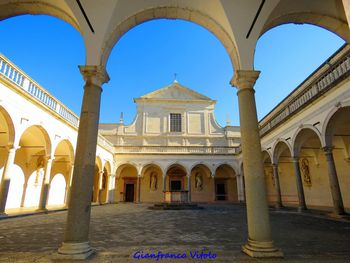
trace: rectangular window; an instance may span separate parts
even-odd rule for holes
[[[182,125],[181,114],[175,113],[171,113],[170,116],[170,132],[181,132],[182,130],[181,123]]]

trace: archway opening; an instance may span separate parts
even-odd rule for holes
[[[166,182],[168,191],[174,191],[172,192],[179,191],[186,191],[188,186],[187,184],[186,175],[187,175],[186,170],[183,166],[178,164],[174,164],[168,168],[166,173],[167,183]]]
[[[296,207],[299,203],[297,186],[296,183],[296,178],[294,169],[293,165],[292,154],[290,149],[286,141],[279,141],[275,146],[273,150],[273,160],[277,165],[280,186],[281,196],[282,205],[287,206]],[[276,197],[276,193],[274,190],[275,195]]]
[[[332,115],[327,124],[325,133],[326,141],[326,145],[333,147],[333,156],[335,163],[337,175],[341,192],[343,198],[344,206],[347,210],[350,210],[350,175],[349,171],[350,153],[350,106],[339,108],[333,115]]]
[[[272,161],[270,156],[268,152],[267,151],[263,151],[262,155],[264,167],[265,184],[266,188],[267,200],[269,204],[274,204],[276,201],[277,200],[275,188],[275,183],[273,174]]]
[[[130,164],[123,164],[117,168],[116,177],[117,175],[117,181],[116,179],[117,186],[117,190],[116,197],[118,201],[125,202],[135,202],[137,201],[138,193],[138,173],[137,169],[134,165]]]
[[[49,136],[47,132],[43,127],[39,126],[31,126],[22,133],[19,143],[20,148],[16,152],[15,163],[22,168],[26,178],[26,187],[25,194],[24,207],[38,207],[45,171],[46,163],[51,153],[51,142]]]
[[[218,201],[223,201],[238,202],[238,193],[237,180],[235,171],[231,166],[226,164],[222,164],[216,168],[215,174],[214,179],[215,177],[215,200]]]
[[[295,138],[294,143],[295,155],[299,157],[299,164],[305,196],[305,201],[308,207],[314,208],[332,210],[333,205],[328,175],[328,169],[320,138],[313,129],[305,128],[299,131]]]
[[[214,195],[215,191],[214,180],[211,174],[211,172],[209,168],[204,164],[198,164],[192,168],[191,173],[191,201],[194,202],[213,202],[215,199]]]
[[[148,164],[143,167],[143,168],[141,172],[141,192],[140,201],[145,202],[158,202],[163,199],[163,189],[164,181],[163,183],[164,178],[163,173],[161,169],[158,165],[154,164]]]

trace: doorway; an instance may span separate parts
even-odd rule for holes
[[[170,187],[171,191],[181,191],[182,189],[182,180],[171,180]]]
[[[216,181],[215,187],[216,193],[216,200],[219,201],[223,201],[227,200],[227,191],[226,182],[222,180],[218,180],[220,181]]]
[[[127,183],[125,186],[125,202],[134,202],[134,183]]]

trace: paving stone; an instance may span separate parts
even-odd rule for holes
[[[238,205],[204,205],[204,210],[150,210],[147,204],[118,204],[114,205],[94,206],[92,210],[90,233],[91,244],[98,253],[87,262],[207,262],[350,262],[350,223],[330,220],[310,214],[299,214],[292,211],[270,211],[274,242],[282,249],[285,255],[285,259],[252,259],[241,252],[240,248],[247,238],[247,231],[245,207]],[[65,222],[67,214],[65,211],[60,212],[7,219],[0,221],[0,262],[51,262],[51,255],[55,252],[62,242]],[[136,259],[132,256],[138,251],[144,253],[186,253],[187,259],[164,259],[157,261],[153,259]],[[215,259],[189,259],[189,252],[202,251],[218,254]]]

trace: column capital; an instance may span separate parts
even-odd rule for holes
[[[253,87],[260,74],[260,71],[248,70],[236,70],[233,77],[230,82],[231,85],[235,87],[239,90],[246,89],[253,89]]]
[[[322,148],[322,149],[326,155],[328,154],[332,154],[333,150],[333,146],[326,146]]]
[[[104,66],[98,65],[99,66],[93,65],[80,65],[79,68],[81,73],[83,77],[86,82],[94,84],[100,87],[103,85],[101,84],[107,83],[109,80],[109,76]]]
[[[292,156],[292,161],[295,162],[299,162],[300,157],[298,156]]]
[[[21,147],[17,147],[12,145],[7,145],[9,146],[5,146],[5,149],[9,152],[7,153],[12,153],[17,152],[15,151]]]
[[[272,163],[272,167],[278,167],[278,163]]]

